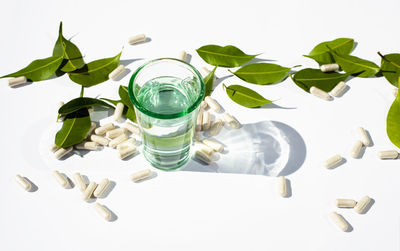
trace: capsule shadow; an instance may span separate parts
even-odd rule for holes
[[[28,192],[35,192],[39,189],[38,188],[29,178],[25,177],[24,178],[30,183],[31,187],[29,191],[28,189]]]
[[[375,200],[371,198],[370,202],[369,203],[365,208],[360,214],[364,214],[363,215],[367,213],[371,208],[375,202]]]
[[[116,182],[112,181],[111,180],[109,185],[100,198],[104,198],[108,197],[108,196],[115,187],[116,186]]]
[[[102,205],[105,209],[109,211],[111,215],[111,218],[107,221],[112,222],[113,222],[117,220],[118,218],[118,217],[111,209],[104,205]]]

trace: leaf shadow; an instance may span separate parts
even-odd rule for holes
[[[258,109],[265,108],[270,109],[274,108],[285,109],[297,109],[297,107],[286,107],[280,106],[274,103],[270,103],[263,105],[259,107],[257,107]]]
[[[251,60],[241,66],[244,66],[257,63],[268,62],[275,62],[278,60],[269,59],[257,58],[258,57],[251,59]]]
[[[350,53],[354,52],[355,50],[358,46],[358,42],[354,41],[354,46],[351,52]]]
[[[119,63],[125,66],[125,67],[132,63],[136,61],[142,60],[145,58],[137,58],[133,59],[128,59],[120,60]]]
[[[229,75],[218,78],[217,77],[213,84],[213,89],[225,80],[235,75],[231,74]]]

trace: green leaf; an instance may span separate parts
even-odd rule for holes
[[[400,54],[395,53],[391,54],[382,55],[378,53],[382,58],[381,63],[381,71],[384,76],[390,83],[396,87],[400,86],[399,85],[400,69]]]
[[[328,46],[334,51],[338,53],[343,55],[350,54],[354,47],[354,39],[348,38],[339,38],[331,41],[323,42],[314,47],[312,51],[307,55],[303,55],[306,57],[312,58],[313,59],[318,63],[321,65],[324,64],[335,63],[334,59],[330,53],[330,51],[327,46]]]
[[[104,100],[114,105],[114,106],[118,105],[116,104],[123,101],[120,100],[114,100],[105,98],[101,98],[99,99]]]
[[[128,87],[120,85],[119,90],[118,92],[121,99],[121,101],[127,108],[127,110],[125,116],[129,119],[134,122],[136,122],[136,115],[134,109],[134,107],[130,99],[128,91]]]
[[[109,79],[108,76],[118,65],[122,52],[114,57],[102,59],[91,62],[87,64],[82,68],[68,73],[71,80],[83,86],[88,87],[96,85],[105,81]]]
[[[230,98],[232,100],[238,104],[246,107],[251,108],[259,107],[266,104],[273,102],[265,98],[256,92],[246,87],[238,85],[231,85],[227,87],[224,85],[227,94]]]
[[[61,107],[60,108],[58,112],[61,115],[65,115],[79,110],[83,108],[89,108],[93,106],[101,106],[113,108],[112,106],[108,104],[101,100],[92,98],[83,97],[79,97],[79,98],[74,99],[65,104]]]
[[[387,117],[386,124],[386,128],[387,134],[391,142],[398,147],[400,147],[400,91],[392,104],[389,110]]]
[[[283,67],[279,65],[270,63],[256,63],[248,65],[242,67],[235,72],[233,72],[234,75],[247,82],[255,84],[264,85],[273,84],[281,81],[289,75],[290,68]]]
[[[237,67],[242,65],[246,63],[258,55],[248,55],[236,47],[231,45],[226,45],[228,46],[223,47],[216,45],[205,45],[196,50],[200,57],[209,64],[216,66],[229,67]]]
[[[205,97],[210,95],[211,94],[213,89],[214,77],[217,66],[215,66],[213,70],[204,78],[205,88]]]
[[[342,69],[344,71],[349,74],[354,74],[358,77],[365,77],[363,78],[370,77],[376,75],[379,71],[380,70],[379,66],[374,63],[370,61],[359,58],[354,56],[348,55],[341,55],[335,52],[333,52],[333,56],[336,62]]]
[[[62,22],[60,22],[59,31],[59,36],[57,40],[53,50],[53,56],[63,56],[65,62],[64,63],[62,69],[61,67],[61,71],[65,72],[69,72],[74,71],[83,67],[85,64],[81,53],[77,46],[70,41],[64,38],[62,32]]]
[[[309,92],[310,88],[314,86],[318,88],[327,92],[331,91],[340,81],[345,81],[349,74],[341,74],[336,72],[332,72],[326,73],[320,71],[322,70],[316,69],[306,68],[295,73],[292,77],[293,81],[301,88],[307,92]]]
[[[16,77],[25,76],[28,80],[33,81],[40,81],[45,80],[52,76],[56,71],[58,69],[62,62],[63,58],[62,56],[53,56],[47,58],[36,60],[32,62],[26,67],[14,73],[10,74],[0,77],[0,78],[9,77]]]
[[[83,108],[75,112],[69,114],[65,117],[62,128],[57,132],[55,139],[55,144],[59,147],[65,148],[79,143],[83,141],[86,137],[91,125],[91,122],[88,110],[87,108]]]

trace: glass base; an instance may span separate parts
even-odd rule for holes
[[[190,159],[190,153],[186,154],[186,157],[180,159],[180,160],[173,162],[164,162],[159,159],[153,154],[149,153],[145,150],[143,150],[143,154],[147,161],[154,167],[158,169],[166,171],[170,171],[175,170],[182,167],[186,164],[187,164],[189,159]]]

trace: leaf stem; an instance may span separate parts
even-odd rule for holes
[[[384,60],[390,63],[392,62],[390,61],[383,55],[378,51],[377,54]]]
[[[81,88],[80,97],[83,97],[84,93],[84,88],[85,88],[82,84]]]

